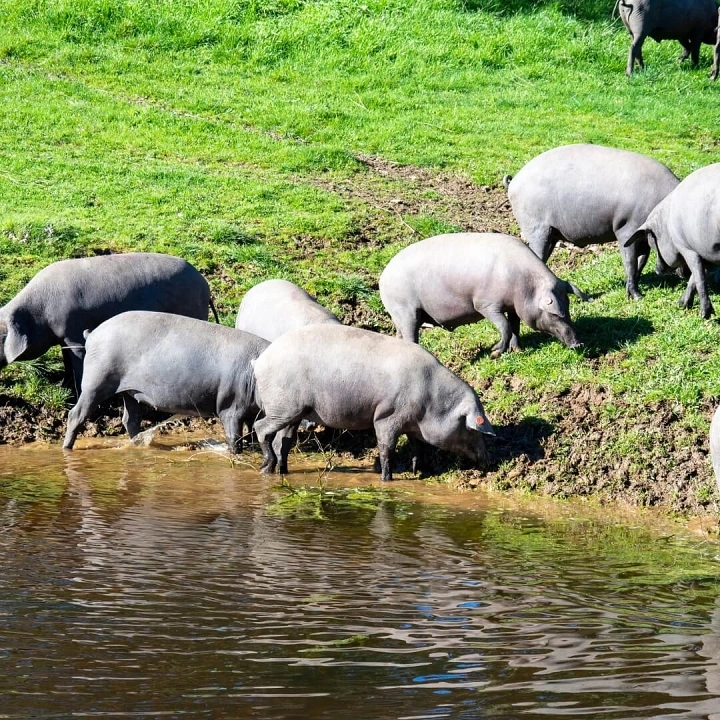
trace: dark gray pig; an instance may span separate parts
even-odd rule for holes
[[[262,412],[254,427],[264,455],[263,472],[273,472],[278,459],[271,443],[275,434],[306,417],[328,427],[353,430],[374,428],[377,438],[383,480],[392,480],[392,460],[398,437],[404,434],[432,445],[465,456],[479,464],[486,456],[483,434],[494,435],[494,431],[474,390],[420,346],[368,331],[336,324],[307,325],[288,332],[273,342],[253,365]]]
[[[13,361],[37,359],[55,345],[61,345],[65,369],[65,383],[79,391],[82,376],[84,331],[93,329],[109,318],[122,312],[141,309],[173,313],[206,320],[211,303],[208,282],[194,267],[181,258],[155,253],[127,253],[58,261],[44,268],[9,302],[0,309],[0,369]]]
[[[318,303],[315,299],[304,290],[291,282],[281,279],[273,279],[256,284],[245,295],[240,305],[235,327],[255,334],[271,342],[289,330],[309,324],[340,323],[339,319],[331,312]]]
[[[532,159],[513,177],[506,176],[504,180],[512,207],[523,237],[538,256],[546,262],[558,241],[563,240],[579,247],[618,241],[625,270],[627,295],[636,299],[641,297],[638,287],[638,280],[649,254],[649,247],[641,244],[625,247],[624,243],[645,220],[652,209],[679,184],[679,180],[663,163],[633,152],[591,144],[574,144],[551,149]]]
[[[229,449],[233,453],[242,451],[242,423],[253,424],[257,413],[252,362],[269,346],[268,342],[251,334],[221,325],[172,314],[142,311],[133,311],[120,314],[104,322],[87,336],[84,373],[78,402],[70,412],[63,447],[71,450],[82,425],[101,403],[118,394],[122,394],[124,404],[123,425],[131,438],[140,432],[140,403],[168,413],[205,417],[218,416],[223,424]]]
[[[492,348],[491,357],[497,357],[508,350],[520,350],[519,335],[521,318],[531,328],[549,333],[571,348],[580,347],[569,313],[568,292],[586,300],[586,296],[573,285],[557,278],[537,256],[520,240],[509,235],[489,233],[458,233],[435,236],[408,246],[391,259],[379,278],[380,296],[401,338],[417,343],[421,324],[429,324],[450,330],[486,318],[496,326],[501,335],[500,341]]]
[[[686,276],[690,274],[686,290],[680,302],[681,307],[691,309],[695,293],[699,296],[701,316],[706,319],[712,315],[714,310],[707,292],[705,277],[705,264],[720,265],[720,162],[699,169],[688,176],[651,212],[646,221],[627,241],[629,245],[648,242],[657,251],[660,265],[676,269]]]
[[[631,76],[636,62],[640,69],[644,69],[642,50],[645,39],[649,37],[658,42],[665,40],[678,40],[684,48],[680,60],[690,57],[694,66],[698,66],[701,43],[715,45],[716,41],[718,20],[718,10],[716,0],[618,0],[619,14],[632,39],[627,61],[626,74]]]

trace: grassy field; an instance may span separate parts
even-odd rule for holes
[[[613,1],[385,0],[155,0],[0,0],[0,301],[7,301],[37,270],[53,260],[111,250],[157,250],[185,256],[208,276],[224,322],[231,325],[242,293],[259,280],[282,276],[303,285],[345,320],[386,332],[392,329],[377,295],[377,278],[388,259],[406,244],[444,230],[516,230],[499,181],[542,150],[572,141],[602,143],[639,151],[665,162],[679,177],[718,159],[720,85],[708,82],[711,51],[704,47],[699,70],[678,62],[679,44],[646,42],[646,71],[627,79],[623,73],[630,39],[619,20],[611,18]],[[449,333],[433,329],[421,342],[477,388],[499,433],[488,473],[452,472],[461,482],[662,505],[683,512],[717,511],[718,498],[705,450],[710,414],[719,397],[718,324],[675,307],[683,288],[676,279],[643,275],[643,301],[626,300],[620,256],[611,248],[598,251],[557,251],[549,266],[594,296],[593,303],[572,305],[585,349],[579,354],[524,328],[525,351],[493,362],[487,354],[497,335],[488,322]],[[0,403],[62,417],[68,399],[56,384],[57,354],[46,361],[13,365],[0,375]],[[57,421],[39,425],[38,435],[57,436]]]

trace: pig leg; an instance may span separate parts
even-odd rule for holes
[[[685,309],[691,309],[693,304],[694,297],[696,292],[696,288],[694,280],[691,276],[687,283],[686,289],[682,297],[678,303],[679,306]]]
[[[553,228],[546,226],[537,226],[522,233],[531,249],[543,262],[547,262],[555,247],[558,239]]]
[[[123,394],[123,402],[124,408],[123,413],[122,422],[130,438],[135,437],[140,431],[141,412],[140,403],[128,394]]]
[[[242,453],[243,439],[242,433],[244,421],[247,411],[247,407],[233,407],[222,411],[218,415],[223,425],[229,452],[232,454]]]
[[[513,331],[513,326],[506,316],[496,308],[489,308],[485,307],[480,309],[476,306],[477,311],[493,323],[501,334],[500,340],[491,349],[490,357],[494,359],[497,358],[511,348],[515,350],[519,349],[519,342],[515,342],[516,347],[512,347],[513,338],[518,336]],[[519,318],[517,325],[519,330]]]
[[[83,370],[83,365],[85,350],[83,344],[72,340],[68,338],[63,339],[62,353],[64,368],[63,387],[70,389],[75,398],[79,397],[81,390],[81,385]]]
[[[625,238],[618,238],[619,247],[624,267],[626,279],[626,293],[628,297],[637,300],[642,297],[638,287],[639,278],[641,270],[640,263],[640,249],[637,247],[638,243],[634,243],[627,248],[624,244]],[[647,255],[645,255],[643,260],[647,261]]]
[[[70,411],[68,415],[67,428],[63,444],[63,449],[72,449],[80,428],[96,408],[104,401],[115,395],[115,388],[110,389],[98,387],[84,388],[83,389],[77,403]]]
[[[691,277],[685,295],[689,295],[691,284],[693,282],[699,298],[701,317],[708,320],[714,312],[714,309],[708,295],[706,285],[705,270],[702,259],[697,253],[687,252],[683,257],[691,273]],[[690,303],[692,296],[690,295]]]
[[[288,474],[288,468],[287,461],[290,450],[295,446],[297,438],[298,426],[299,425],[295,424],[283,430],[277,432],[272,443],[274,453],[279,460],[279,474]]]
[[[392,481],[392,464],[394,457],[397,441],[400,434],[397,428],[396,422],[392,416],[378,418],[377,415],[374,421],[374,425],[378,446],[381,471],[381,480],[387,482]]]
[[[519,351],[520,349],[519,335],[520,331],[520,318],[514,310],[509,310],[507,313],[507,317],[510,324],[512,334],[509,347],[511,351]]]
[[[634,63],[637,62],[640,70],[644,70],[644,62],[642,54],[642,48],[646,36],[644,34],[640,33],[637,37],[633,36],[633,40],[629,52],[626,71],[626,75],[630,76],[632,74],[634,67]]]
[[[302,412],[296,416],[291,418],[283,417],[269,417],[264,415],[255,422],[254,427],[261,449],[263,456],[263,462],[260,469],[261,473],[273,473],[278,465],[278,458],[273,445],[277,433],[284,430],[292,425],[297,426],[302,417]]]
[[[415,343],[419,343],[419,326],[420,328],[419,314],[416,308],[403,308],[402,310],[396,309],[390,314],[397,331],[397,336],[404,340]]]

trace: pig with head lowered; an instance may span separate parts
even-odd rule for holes
[[[213,309],[208,284],[204,277],[188,262],[178,257],[156,253],[124,253],[58,261],[39,271],[23,289],[0,310],[0,368],[17,360],[31,360],[39,357],[55,345],[61,345],[65,369],[65,384],[79,391],[82,378],[84,347],[84,331],[93,329],[109,318],[128,310],[145,310],[171,313],[207,320],[209,306]]]
[[[253,286],[244,296],[239,308],[235,327],[259,336],[271,342],[288,330],[311,324],[340,323],[339,319],[331,312],[318,303],[313,297],[300,287],[283,279],[271,279]]]
[[[713,314],[714,310],[707,292],[705,273],[705,265],[720,265],[720,162],[698,169],[683,180],[650,214],[647,219],[627,241],[629,245],[648,242],[657,251],[659,268],[668,267],[676,269],[686,276],[689,270],[688,286],[679,304],[687,309],[692,307],[695,292],[699,296],[701,316],[707,319]]]
[[[718,21],[718,7],[715,0],[618,0],[617,5],[622,22],[632,37],[632,41],[627,60],[626,74],[631,76],[636,62],[640,70],[644,69],[642,50],[645,39],[649,37],[658,42],[665,40],[678,40],[684,48],[680,59],[684,60],[690,57],[693,65],[698,66],[701,43],[713,45],[716,43]],[[715,80],[718,70],[714,67],[711,79]]]
[[[254,426],[264,455],[263,472],[274,472],[278,459],[271,443],[275,434],[306,418],[328,427],[352,430],[374,429],[378,441],[382,480],[392,480],[392,460],[397,441],[401,434],[467,457],[479,464],[486,456],[483,434],[495,435],[474,390],[420,346],[365,330],[331,323],[305,326],[288,332],[273,342],[254,364],[258,401],[263,411]]]
[[[546,262],[558,241],[563,240],[579,247],[616,241],[619,245],[625,271],[627,296],[637,299],[641,297],[638,287],[638,280],[649,254],[649,248],[642,244],[625,247],[624,243],[645,220],[652,209],[679,184],[678,178],[662,163],[634,152],[591,144],[572,144],[551,149],[530,160],[514,177],[506,176],[503,181],[508,190],[508,196],[523,237],[539,258]]]
[[[508,350],[519,350],[520,319],[532,328],[549,333],[571,348],[581,347],[569,315],[568,292],[587,299],[575,286],[556,277],[538,257],[520,240],[508,235],[493,233],[454,233],[434,237],[409,245],[390,260],[379,279],[380,296],[393,321],[400,337],[411,342],[418,342],[420,325],[427,323],[451,330],[487,317],[501,333],[500,341],[492,348],[491,357],[497,357]]]
[[[140,432],[140,403],[169,413],[205,417],[218,416],[223,424],[230,453],[242,451],[242,423],[253,424],[258,411],[255,398],[255,383],[251,363],[269,346],[268,342],[254,335],[218,324],[166,313],[133,311],[120,314],[104,322],[87,336],[85,366],[78,403],[70,411],[63,447],[71,450],[82,425],[101,403],[118,394],[122,394],[124,405],[123,423],[131,438]]]

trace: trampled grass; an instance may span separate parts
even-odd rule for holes
[[[436,209],[437,192],[428,187],[412,209],[401,202],[411,190],[406,177],[378,174],[362,161],[368,157],[494,186],[540,151],[569,142],[603,143],[646,153],[668,164],[680,176],[718,159],[719,84],[709,83],[710,50],[705,46],[699,70],[677,63],[678,43],[645,43],[646,71],[629,79],[623,75],[629,40],[609,1],[385,0],[157,0],[0,0],[0,302],[9,299],[39,268],[56,259],[105,250],[158,250],[185,256],[209,276],[224,322],[231,324],[242,293],[258,280],[281,276],[300,283],[346,319],[387,331],[392,328],[376,293],[376,280],[386,261],[406,243],[463,225]],[[625,299],[621,262],[615,250],[596,253],[555,253],[549,265],[595,297],[592,303],[573,302],[573,313],[586,348],[578,354],[539,334],[524,330],[526,351],[492,361],[486,355],[497,335],[486,322],[449,334],[439,329],[424,334],[423,343],[482,392],[491,418],[512,425],[534,418],[557,426],[564,393],[601,387],[605,402],[590,409],[619,433],[609,453],[632,448],[634,417],[642,426],[660,405],[675,417],[667,431],[691,446],[708,430],[708,411],[718,398],[718,325],[675,307],[683,286],[674,279],[644,275],[644,299],[634,304]],[[36,369],[17,366],[0,376],[1,392],[36,402],[63,403]],[[707,488],[710,464],[695,473],[683,469],[686,484]],[[653,457],[633,458],[652,472]],[[693,507],[690,490],[679,505]],[[336,190],[372,187],[372,192]]]

